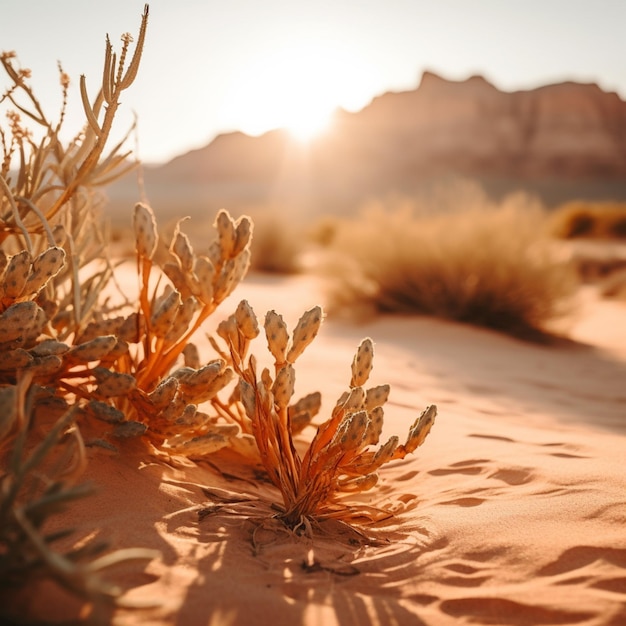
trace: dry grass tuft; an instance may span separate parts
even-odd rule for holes
[[[410,429],[405,444],[399,444],[399,438],[394,436],[377,448],[383,424],[383,407],[391,390],[387,384],[364,389],[373,367],[373,343],[369,338],[362,341],[352,363],[348,389],[338,400],[328,420],[319,425],[315,435],[302,457],[297,450],[293,438],[320,410],[321,396],[313,393],[293,403],[296,376],[295,362],[317,335],[322,321],[322,308],[316,307],[304,313],[291,335],[281,316],[274,311],[267,312],[264,325],[268,348],[274,359],[273,372],[266,368],[258,375],[256,357],[247,355],[249,344],[259,333],[256,317],[246,301],[242,301],[234,315],[229,318],[219,332],[228,345],[232,363],[240,378],[239,392],[245,412],[245,429],[251,433],[268,476],[281,493],[283,501],[279,516],[289,528],[306,530],[313,519],[335,518],[345,522],[361,524],[377,521],[389,516],[388,512],[370,507],[356,506],[344,498],[345,494],[369,490],[377,484],[379,467],[390,461],[403,458],[422,444],[434,422],[437,408],[430,406],[422,412]]]
[[[556,257],[545,232],[544,216],[540,211],[511,207],[494,209],[477,209],[418,216],[406,211],[388,213],[381,211],[370,212],[359,219],[340,223],[336,228],[325,270],[328,277],[330,311],[358,314],[368,314],[380,312],[428,314],[486,327],[527,338],[542,338],[549,322],[567,310],[566,303],[576,285],[571,269]]]

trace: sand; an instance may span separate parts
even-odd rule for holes
[[[98,492],[72,509],[71,519],[78,529],[109,539],[117,547],[143,546],[160,550],[160,558],[119,571],[118,580],[131,589],[123,599],[153,605],[141,609],[117,608],[107,617],[112,624],[197,625],[441,625],[464,624],[617,626],[626,621],[626,304],[601,302],[587,294],[579,316],[568,324],[570,340],[549,346],[529,344],[492,332],[429,318],[387,317],[360,325],[328,320],[297,366],[297,395],[320,389],[327,411],[348,382],[352,355],[362,336],[373,337],[376,355],[371,383],[391,383],[392,393],[386,409],[386,433],[404,434],[421,409],[434,402],[440,412],[428,440],[414,455],[383,468],[381,484],[362,501],[390,507],[396,517],[369,532],[370,543],[336,525],[322,524],[308,537],[286,532],[272,516],[271,502],[279,496],[226,454],[198,462],[146,453],[138,444],[129,443],[117,454],[91,447],[87,479],[98,485]],[[238,299],[247,298],[260,316],[275,307],[292,327],[301,312],[321,299],[311,278],[272,278],[252,276],[216,314],[217,321],[232,311]],[[64,620],[76,613],[77,604],[47,587],[35,597],[14,599],[33,612]]]

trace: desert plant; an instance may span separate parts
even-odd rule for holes
[[[64,117],[70,78],[60,69],[63,103],[58,123],[48,120],[28,81],[30,71],[18,67],[14,52],[1,53],[0,61],[10,81],[0,100],[0,107],[7,109],[8,129],[0,129],[2,160],[0,167],[0,577],[4,590],[10,583],[25,584],[39,576],[48,577],[95,602],[121,592],[100,575],[119,560],[154,558],[154,552],[131,550],[97,556],[103,546],[61,552],[55,547],[70,531],[47,532],[47,521],[89,490],[75,483],[85,460],[83,441],[78,424],[83,407],[82,394],[65,386],[62,376],[83,361],[83,376],[89,371],[89,349],[76,342],[86,326],[101,312],[100,294],[112,276],[112,268],[106,257],[106,234],[96,217],[100,201],[95,189],[130,168],[121,142],[105,153],[121,93],[132,84],[138,69],[148,18],[146,6],[134,54],[127,64],[131,36],[125,34],[118,62],[107,37],[102,86],[92,105],[88,99],[85,78],[79,84],[88,125],[67,147],[59,138]],[[22,116],[42,134],[37,141]]]
[[[417,216],[406,212],[391,213],[377,212],[339,226],[325,270],[328,277],[328,294],[330,311],[410,313],[429,314],[496,329],[516,335],[540,338],[551,320],[566,310],[565,303],[576,285],[570,268],[557,258],[544,234],[543,214],[504,207],[492,210],[455,211],[438,215]]]
[[[203,253],[195,252],[180,220],[168,242],[163,243],[152,208],[138,202],[133,215],[138,296],[129,298],[116,287],[115,265],[108,255],[109,234],[98,217],[101,201],[96,188],[131,168],[122,141],[105,154],[121,92],[132,84],[139,66],[148,18],[146,5],[135,50],[127,64],[131,35],[125,35],[118,61],[107,38],[102,86],[91,104],[84,77],[79,85],[87,123],[84,131],[65,147],[59,138],[69,81],[61,71],[63,105],[59,123],[50,123],[11,52],[0,57],[11,82],[0,103],[10,107],[8,131],[0,131],[3,154],[0,181],[0,580],[26,584],[40,573],[97,603],[120,592],[100,575],[119,560],[152,558],[154,553],[132,549],[96,557],[97,551],[54,549],[69,531],[47,534],[46,521],[88,490],[75,483],[85,463],[84,445],[122,446],[125,438],[136,437],[170,453],[198,457],[230,445],[244,462],[260,458],[283,497],[282,519],[292,528],[314,517],[354,518],[357,510],[339,497],[342,492],[369,489],[376,481],[377,468],[412,451],[423,441],[434,419],[435,407],[429,407],[413,426],[404,446],[394,437],[376,451],[388,386],[363,390],[372,366],[372,341],[363,341],[353,364],[350,386],[301,458],[293,439],[319,411],[321,399],[315,392],[292,404],[294,362],[314,337],[323,317],[318,307],[304,314],[290,339],[281,317],[272,312],[266,318],[267,345],[275,359],[274,377],[265,369],[257,381],[255,357],[247,355],[251,340],[259,333],[255,315],[245,301],[217,329],[227,344],[225,351],[212,339],[219,356],[203,364],[193,337],[244,277],[249,267],[253,225],[247,216],[234,220],[224,209],[216,215],[216,236]],[[41,141],[35,142],[16,109],[44,131]],[[370,509],[364,514],[374,520],[383,514]]]
[[[432,427],[437,412],[433,404],[424,410],[411,427],[405,444],[399,445],[399,437],[393,436],[376,450],[383,425],[383,407],[391,390],[387,384],[364,389],[373,366],[373,343],[369,338],[362,341],[352,362],[349,388],[338,400],[329,419],[318,426],[316,434],[302,456],[298,451],[293,439],[319,410],[321,399],[319,394],[311,394],[291,404],[295,386],[295,362],[315,337],[322,322],[322,312],[319,306],[306,312],[299,320],[291,336],[282,317],[274,311],[267,312],[264,325],[268,348],[274,360],[274,373],[266,368],[258,375],[256,357],[247,355],[250,343],[259,333],[258,322],[252,309],[244,299],[233,315],[220,325],[217,332],[227,344],[233,365],[240,377],[239,392],[245,412],[245,429],[251,432],[263,465],[271,481],[280,491],[283,502],[280,517],[288,527],[306,529],[312,519],[334,518],[354,523],[380,520],[390,513],[372,507],[358,506],[344,499],[342,495],[371,489],[378,481],[377,469],[393,459],[403,458],[421,445]]]

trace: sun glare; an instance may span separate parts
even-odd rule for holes
[[[290,132],[294,138],[302,142],[310,142],[329,128],[334,111],[345,102],[357,101],[363,88],[364,68],[360,67],[357,61],[338,50],[325,49],[321,46],[301,43],[267,52],[232,77],[233,87],[225,99],[223,115],[228,118],[222,121],[227,125],[253,135],[258,135],[271,129],[282,128]]]
[[[322,101],[317,101],[312,94],[302,93],[300,97],[291,98],[290,105],[284,112],[284,120],[280,126],[284,128],[297,140],[303,142],[310,142],[323,133],[330,125],[332,114],[335,107]]]

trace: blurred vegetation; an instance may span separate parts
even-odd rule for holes
[[[626,202],[590,202],[577,200],[562,205],[552,213],[550,223],[551,232],[558,238],[567,239],[626,239]]]
[[[307,246],[306,236],[301,229],[293,224],[288,215],[271,208],[266,210],[250,212],[254,225],[250,269],[257,272],[288,275],[298,273],[302,271],[301,257]]]
[[[377,313],[415,313],[432,315],[490,328],[525,338],[540,339],[548,335],[550,322],[568,312],[577,283],[572,267],[558,256],[546,231],[546,213],[534,206],[513,205],[448,211],[434,214],[401,209],[391,213],[379,207],[366,212],[359,219],[337,220],[333,233],[328,222],[324,223],[318,234],[327,244],[323,272],[327,278],[330,312],[357,315]]]

